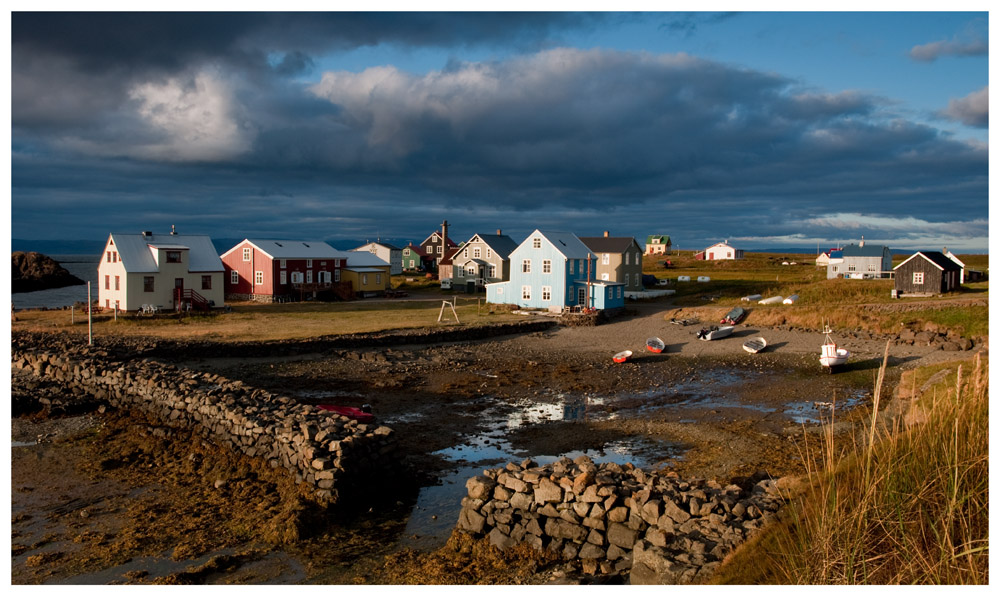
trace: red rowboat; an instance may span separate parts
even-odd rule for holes
[[[361,408],[357,408],[348,406],[342,406],[322,404],[317,406],[320,410],[330,411],[355,420],[362,423],[371,423],[375,421],[375,417],[371,412],[370,406],[366,405]]]
[[[661,353],[665,348],[665,344],[662,339],[655,337],[647,339],[646,346],[649,351],[656,353]]]
[[[619,363],[623,363],[630,359],[633,353],[631,350],[626,350],[616,354],[613,358],[614,362]]]

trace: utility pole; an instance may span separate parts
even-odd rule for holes
[[[92,310],[91,283],[89,280],[87,283],[88,297],[88,303],[87,307],[88,317],[88,345],[91,346],[93,345],[92,331]]]

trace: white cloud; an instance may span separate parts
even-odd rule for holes
[[[961,122],[967,125],[982,128],[988,128],[989,120],[989,87],[987,86],[962,98],[950,100],[947,108],[941,112],[942,117]]]
[[[248,150],[252,141],[253,134],[238,121],[232,90],[221,79],[205,71],[188,78],[174,77],[161,82],[148,82],[136,85],[129,91],[130,98],[136,102],[138,116],[156,137],[148,142],[131,146],[130,151],[144,158],[169,161],[221,161],[235,157]]]

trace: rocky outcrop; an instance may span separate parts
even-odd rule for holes
[[[56,261],[45,255],[35,252],[12,252],[12,293],[29,292],[84,284],[85,282],[72,275]]]
[[[12,342],[11,370],[12,390],[19,395],[27,394],[17,386],[39,380],[48,388],[58,387],[67,395],[85,395],[98,402],[118,408],[138,410],[157,418],[165,425],[193,431],[210,440],[251,458],[263,458],[271,467],[287,470],[298,482],[307,484],[318,501],[333,503],[358,500],[401,469],[401,461],[393,431],[390,427],[361,424],[354,420],[210,373],[197,372],[147,360],[115,360],[106,351],[80,346],[57,352],[45,345],[28,345],[23,334]]]
[[[566,560],[577,562],[585,573],[628,574],[632,584],[677,584],[703,581],[713,573],[725,556],[771,519],[784,502],[775,480],[766,479],[755,484],[723,486],[716,481],[682,480],[674,473],[647,472],[630,464],[595,464],[586,455],[573,460],[566,458],[540,466],[529,460],[486,471],[468,480],[457,527],[459,531],[487,539],[501,551],[523,543]]]

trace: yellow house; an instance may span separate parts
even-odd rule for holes
[[[357,251],[350,251],[345,253],[348,261],[341,271],[341,281],[352,283],[352,289],[356,296],[366,297],[384,294],[391,286],[390,264],[372,253]]]

